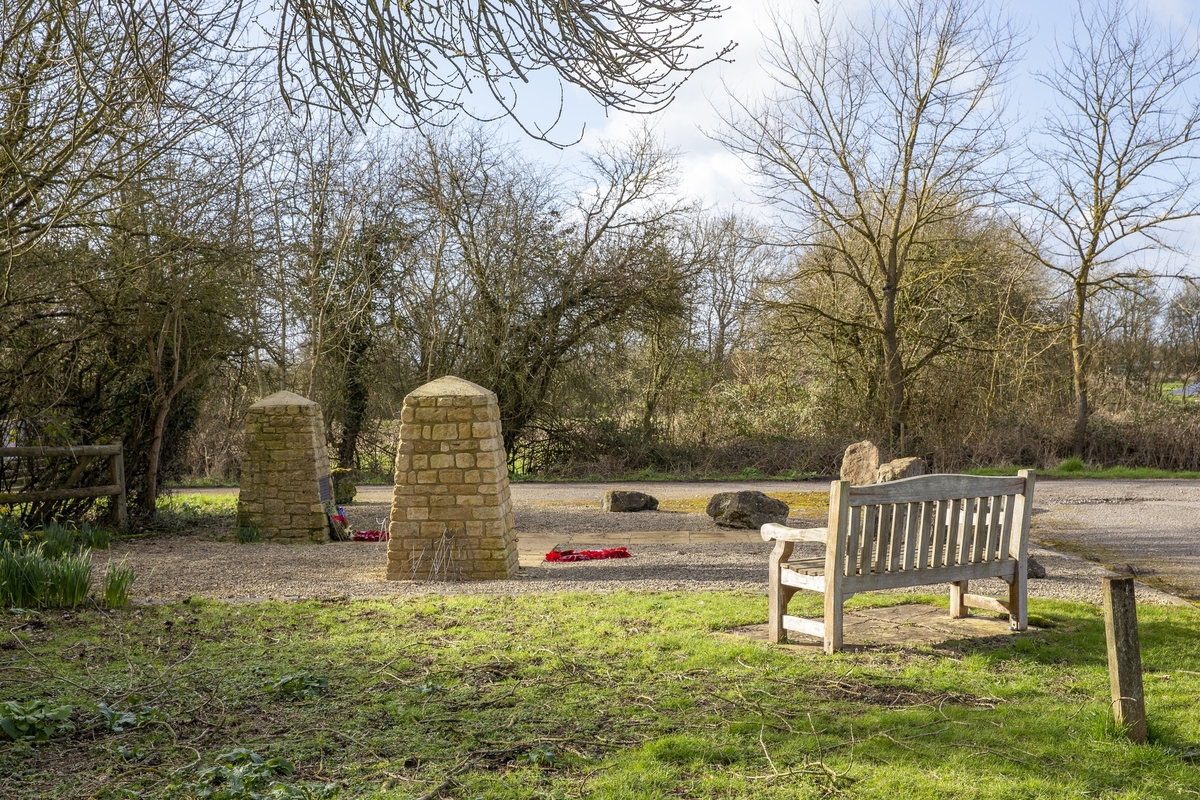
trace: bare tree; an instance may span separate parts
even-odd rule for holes
[[[1149,275],[1142,256],[1165,249],[1172,224],[1200,214],[1200,195],[1195,191],[1200,117],[1197,80],[1200,76],[1200,51],[1183,31],[1173,34],[1157,29],[1145,11],[1134,11],[1122,0],[1113,0],[1091,11],[1080,5],[1076,27],[1070,39],[1060,44],[1054,68],[1040,79],[1059,97],[1058,105],[1048,118],[1034,153],[1044,172],[1024,186],[1019,200],[1037,215],[1036,251],[1042,263],[1068,280],[1071,299],[1068,320],[1075,404],[1074,455],[1083,457],[1087,438],[1092,345],[1088,338],[1088,305],[1095,292]]]
[[[489,387],[498,393],[508,445],[546,409],[546,399],[562,369],[599,330],[626,320],[671,291],[679,273],[671,259],[662,258],[662,246],[680,209],[664,196],[675,166],[673,156],[645,132],[628,142],[606,146],[592,160],[588,186],[571,200],[562,183],[477,132],[458,138],[422,137],[408,160],[415,166],[401,184],[415,242],[405,258],[419,259],[410,269],[403,312],[394,322],[399,339],[412,343],[420,372],[435,375],[453,371]]]
[[[1196,393],[1192,388],[1193,379],[1200,374],[1200,286],[1189,280],[1176,290],[1169,299],[1165,322],[1165,345],[1168,363],[1183,383],[1180,393],[1185,403],[1190,395],[1194,397]]]
[[[531,123],[517,109],[517,89],[546,70],[557,74],[561,83],[581,88],[606,107],[638,112],[656,111],[671,101],[679,84],[698,68],[731,52],[732,43],[703,56],[697,26],[720,16],[723,6],[711,0],[662,0],[630,3],[617,0],[419,0],[415,2],[370,2],[286,0],[272,29],[281,89],[287,97],[308,105],[340,109],[360,119],[380,110],[385,99],[410,120],[423,121],[443,111],[465,111],[479,118],[512,117],[529,135],[546,140],[559,118],[546,125]],[[476,108],[473,93],[479,88],[493,103],[491,111]]]
[[[166,10],[144,0],[97,3],[84,0],[0,0],[0,259],[9,259],[39,241],[49,230],[75,229],[94,221],[94,215],[115,197],[123,184],[215,116],[213,85],[231,78],[210,61],[212,38],[220,37],[225,12],[218,4],[205,12],[197,0],[183,0]]]
[[[931,337],[904,323],[905,303],[917,320],[937,317],[936,294],[928,289],[950,279],[954,260],[931,265],[928,258],[955,219],[968,217],[993,197],[993,160],[1005,147],[999,89],[1019,41],[1014,29],[965,0],[907,0],[896,7],[877,8],[863,25],[842,24],[823,16],[803,30],[776,16],[767,57],[776,90],[763,102],[739,104],[719,138],[747,161],[759,178],[761,197],[776,207],[788,243],[810,249],[794,277],[800,283],[819,278],[845,295],[844,304],[809,303],[803,294],[790,298],[799,312],[865,339],[874,355],[883,418],[892,435],[902,435],[906,419],[906,394],[908,381],[952,342],[953,324]]]

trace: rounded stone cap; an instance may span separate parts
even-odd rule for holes
[[[316,405],[315,402],[287,390],[277,392],[251,405],[250,408],[259,408],[275,406],[307,406]]]
[[[496,398],[495,393],[481,386],[467,380],[452,375],[448,375],[425,384],[409,393],[404,399],[420,397],[481,397]]]

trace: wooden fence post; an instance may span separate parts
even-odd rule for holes
[[[113,485],[119,488],[119,493],[114,495],[113,510],[114,522],[120,531],[126,532],[128,528],[127,505],[124,464],[123,459],[123,444],[119,450],[110,457],[110,480]]]
[[[1129,738],[1136,743],[1143,744],[1147,741],[1147,728],[1137,623],[1134,583],[1133,578],[1118,578],[1104,577],[1103,582],[1103,606],[1113,715],[1117,724],[1127,728]]]

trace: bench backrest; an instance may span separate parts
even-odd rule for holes
[[[959,475],[928,475],[874,485],[853,487],[843,480],[831,484],[829,532],[837,531],[837,571],[846,576],[929,570],[966,564],[1017,560],[1026,553],[1034,472],[1025,469],[1015,477],[990,477]]]

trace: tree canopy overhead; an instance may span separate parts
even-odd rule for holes
[[[510,117],[529,135],[548,141],[562,110],[547,127],[530,122],[517,113],[517,90],[538,72],[554,71],[563,85],[580,87],[604,106],[631,112],[654,112],[670,103],[679,85],[697,69],[730,53],[733,43],[705,54],[697,26],[720,16],[726,8],[709,0],[374,0],[360,3],[336,0],[285,0],[272,29],[281,90],[291,101],[335,109],[361,120],[381,110],[386,100],[413,121],[424,121],[446,110],[493,118]],[[491,113],[470,100],[478,93],[491,98]]]

